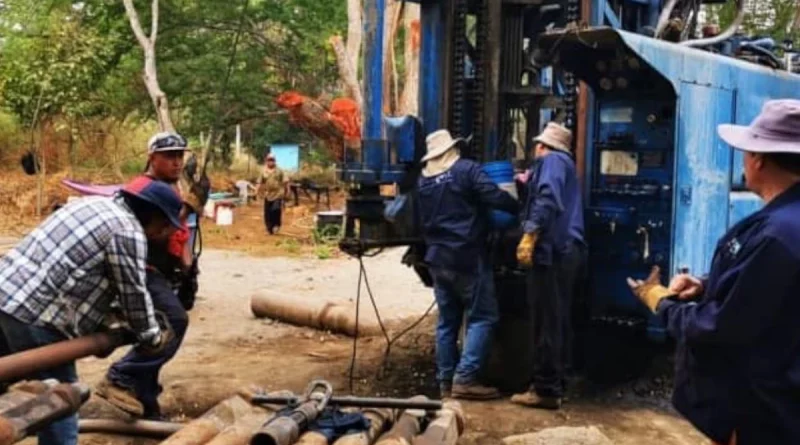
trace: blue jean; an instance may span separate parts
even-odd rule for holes
[[[437,380],[441,383],[468,384],[475,383],[488,354],[492,339],[493,329],[499,318],[497,302],[495,298],[493,277],[487,261],[481,261],[477,273],[468,274],[441,268],[430,268],[434,281],[434,291],[439,311],[439,316],[436,333]],[[466,310],[466,331],[461,356],[458,350],[458,336]]]
[[[188,327],[188,316],[184,308],[169,282],[161,273],[148,270],[147,275],[147,288],[151,296],[155,310],[159,311],[164,313],[175,333],[175,337],[164,351],[158,356],[141,354],[133,347],[122,359],[112,365],[108,372],[108,380],[119,386],[133,391],[143,405],[145,417],[160,416],[160,407],[158,403],[158,397],[162,389],[159,383],[159,373],[163,366],[175,356],[182,342]]]
[[[13,353],[36,348],[68,339],[62,334],[54,330],[25,324],[4,313],[0,312],[0,328],[6,340],[9,351]],[[38,431],[38,445],[78,445],[78,415],[74,414],[61,420],[54,422]],[[68,363],[45,371],[39,372],[28,377],[42,380],[49,379],[55,379],[63,383],[74,383],[78,381],[75,363]]]

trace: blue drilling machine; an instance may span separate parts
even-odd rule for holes
[[[576,302],[576,365],[598,378],[618,378],[648,363],[653,343],[669,345],[663,326],[631,295],[624,278],[645,276],[654,264],[670,275],[683,270],[701,276],[709,266],[715,243],[726,229],[761,206],[759,198],[745,189],[740,154],[727,148],[715,133],[719,123],[747,124],[758,114],[765,99],[800,97],[800,78],[793,68],[796,56],[790,43],[738,32],[744,16],[744,0],[736,0],[736,18],[727,30],[707,25],[698,30],[702,4],[726,2],[714,0],[420,0],[421,36],[418,116],[384,116],[382,112],[383,19],[386,0],[364,1],[364,115],[361,152],[341,164],[341,177],[349,186],[344,235],[340,248],[357,257],[404,245],[408,250],[402,262],[414,268],[425,284],[432,285],[419,255],[424,248],[412,211],[388,219],[386,211],[411,195],[421,167],[425,135],[443,127],[470,141],[462,155],[483,163],[514,162],[517,168],[526,167],[532,139],[549,120],[561,121],[575,133],[574,153],[582,183],[589,254],[588,276],[583,299]],[[521,234],[516,224],[495,224],[491,245],[501,317],[487,378],[508,391],[524,389],[532,362],[530,323],[526,318],[524,273],[517,267],[513,252]],[[382,186],[395,185],[395,196],[381,196]]]

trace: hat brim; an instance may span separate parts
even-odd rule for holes
[[[188,151],[188,147],[168,147],[164,148],[156,149],[150,152],[150,154],[166,152],[181,151],[183,152]]]
[[[450,143],[446,145],[429,152],[421,159],[421,162],[425,162],[443,155],[459,143],[465,140],[461,138],[455,138]]]
[[[743,151],[757,153],[791,153],[800,154],[800,141],[790,141],[778,139],[772,139],[757,135],[752,132],[748,126],[744,126],[729,124],[722,124],[718,126],[718,133],[721,139],[733,148]]]
[[[177,218],[171,215],[169,211],[160,204],[140,194],[129,191],[123,189],[121,192],[145,202],[160,210],[162,214],[166,217],[170,224],[176,228],[182,228],[183,226],[182,222]]]
[[[550,139],[541,134],[533,138],[533,141],[544,144],[551,148],[569,153],[571,152],[571,149],[560,142]]]

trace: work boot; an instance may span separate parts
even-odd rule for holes
[[[136,417],[141,417],[144,413],[144,408],[142,404],[137,398],[135,394],[132,390],[123,387],[112,382],[105,377],[95,388],[96,395],[104,399],[121,410]]]
[[[452,387],[452,397],[456,399],[475,400],[487,400],[500,398],[502,396],[497,389],[493,387],[485,386],[475,382],[475,383],[462,384],[454,383]]]
[[[511,397],[511,402],[520,405],[529,407],[556,410],[561,409],[562,398],[558,397],[546,397],[538,395],[534,390],[530,390],[520,394],[516,394]]]
[[[443,399],[448,399],[452,397],[452,384],[450,383],[440,383],[440,398]]]

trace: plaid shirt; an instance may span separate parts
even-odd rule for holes
[[[53,214],[29,234],[13,249],[0,259],[0,311],[26,323],[38,326],[55,328],[69,337],[85,335],[96,331],[117,298],[131,329],[138,334],[141,340],[149,340],[160,332],[154,316],[154,308],[146,287],[145,266],[147,243],[143,228],[121,198],[87,197],[67,205]]]

